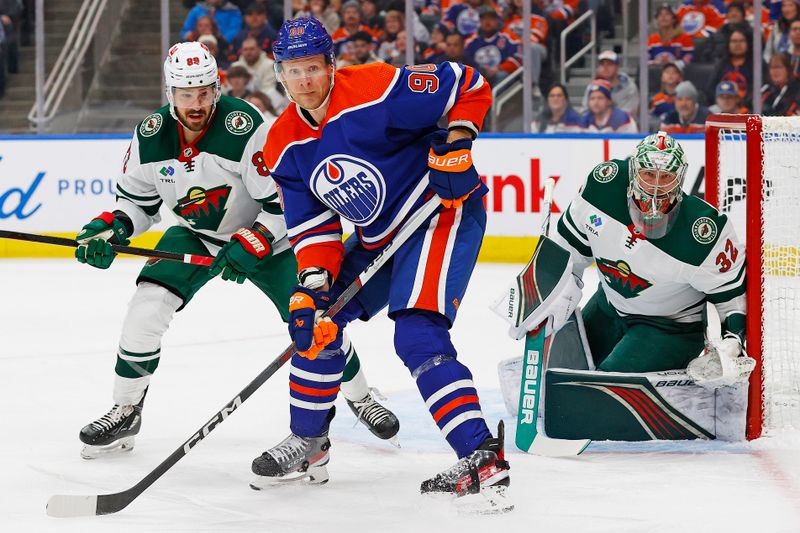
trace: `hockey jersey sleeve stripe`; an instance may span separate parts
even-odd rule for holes
[[[302,234],[316,227],[329,224],[338,221],[338,215],[329,209],[322,213],[298,225],[288,228],[288,234],[291,240],[298,237]]]
[[[731,290],[734,286],[738,286],[744,283],[745,268],[741,267],[735,279],[725,283],[714,289],[706,292],[708,294],[716,293],[722,290]]]
[[[562,216],[557,225],[558,234],[562,236],[567,242],[571,246],[581,255],[585,257],[592,257],[592,252],[590,247],[582,242],[569,230],[564,222],[564,218]]]
[[[341,239],[342,229],[341,223],[337,220],[328,224],[314,228],[294,237],[290,237],[290,242],[294,248],[301,240],[310,238],[317,235],[336,234]]]
[[[152,203],[160,201],[161,199],[159,195],[147,196],[142,196],[133,194],[127,191],[117,184],[116,188],[118,192],[121,195],[137,203]]]
[[[262,210],[267,213],[273,215],[283,215],[283,210],[279,202],[272,203],[262,203]]]
[[[464,87],[469,88],[466,82],[474,77],[482,77],[472,67],[459,65],[451,63],[452,68],[457,69],[463,69],[466,73],[463,80],[459,79],[453,88],[459,87],[458,98],[451,94],[452,102],[448,100],[448,105],[445,112],[449,123],[461,120],[467,120],[473,123],[476,127],[480,129],[483,123],[484,118],[491,104],[492,100],[491,90],[487,84],[483,83],[478,87],[470,91],[466,91]],[[461,78],[459,71],[458,77]]]
[[[739,286],[727,291],[709,294],[706,295],[708,301],[714,304],[718,304],[730,301],[741,295],[745,294],[746,290],[746,285],[747,284],[743,283]]]
[[[588,238],[585,233],[580,230],[575,223],[570,210],[567,210],[564,215],[564,217],[567,221],[569,229],[574,232],[577,237],[584,243],[588,246]]]
[[[330,272],[334,279],[338,276],[344,253],[344,248],[340,237],[336,240],[332,240],[325,242],[318,242],[302,247],[295,248],[295,253],[298,263],[298,272],[311,267],[319,267],[324,268]]]

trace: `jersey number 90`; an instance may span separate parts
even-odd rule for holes
[[[408,86],[413,92],[422,93],[435,93],[439,87],[439,80],[435,73],[436,66],[431,64],[425,64],[421,65],[411,66],[406,67],[411,73],[408,78]]]

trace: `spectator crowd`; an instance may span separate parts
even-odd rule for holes
[[[411,20],[407,20],[404,0],[292,0],[292,16],[313,16],[321,20],[333,37],[337,68],[381,61],[400,67],[406,63],[408,34],[412,35],[414,63],[462,62],[479,70],[494,88],[519,72],[523,64],[523,1],[530,1],[530,69],[536,108],[533,132],[633,132],[662,129],[674,133],[702,132],[708,113],[748,113],[759,98],[764,115],[800,115],[800,0],[764,0],[762,11],[755,15],[752,0],[683,0],[657,5],[652,12],[651,32],[647,39],[650,84],[648,124],[638,124],[640,100],[637,72],[626,69],[626,59],[605,40],[615,37],[614,22],[621,12],[621,0],[414,0]],[[273,71],[272,43],[283,20],[283,0],[181,0],[188,11],[179,37],[204,43],[217,59],[224,93],[249,100],[265,114],[278,115],[289,103]],[[593,9],[598,30],[597,67],[585,89],[572,84],[574,108],[566,86],[559,83],[560,32],[588,9]],[[3,94],[6,73],[17,71],[20,26],[24,27],[30,0],[0,0],[0,98]],[[589,24],[584,24],[566,38],[567,56],[576,53],[589,41]],[[764,57],[753,62],[753,23],[761,24]],[[755,69],[761,69],[763,87],[754,87]]]

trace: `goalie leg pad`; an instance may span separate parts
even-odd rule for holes
[[[642,373],[597,372],[560,369],[548,369],[546,374],[545,415],[545,428],[548,436],[567,439],[582,438],[625,441],[716,439],[736,441],[744,439],[747,401],[747,387],[743,384],[710,391],[699,386],[682,370]]]

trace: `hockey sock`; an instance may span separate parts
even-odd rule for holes
[[[360,400],[369,394],[369,388],[358,357],[347,335],[344,335],[342,348],[345,354],[346,362],[341,383],[341,390],[346,399],[353,401]]]
[[[175,312],[183,303],[181,299],[161,286],[146,282],[142,282],[138,285],[135,293],[129,304],[128,311],[124,320],[117,355],[115,370],[117,376],[114,389],[114,401],[121,405],[137,403],[149,382],[149,376],[155,372],[160,360],[160,348],[161,338],[168,328]]]
[[[329,423],[328,414],[333,406],[339,390],[345,363],[344,353],[340,350],[323,350],[316,359],[310,360],[297,354],[292,356],[289,380],[290,396],[290,430],[296,435],[303,437],[319,437],[327,432]]]
[[[470,371],[455,359],[456,353],[449,336],[447,318],[434,312],[407,310],[396,314],[395,349],[415,378],[419,390],[436,424],[459,458],[467,456],[480,446],[486,439],[492,436],[485,422]]]

